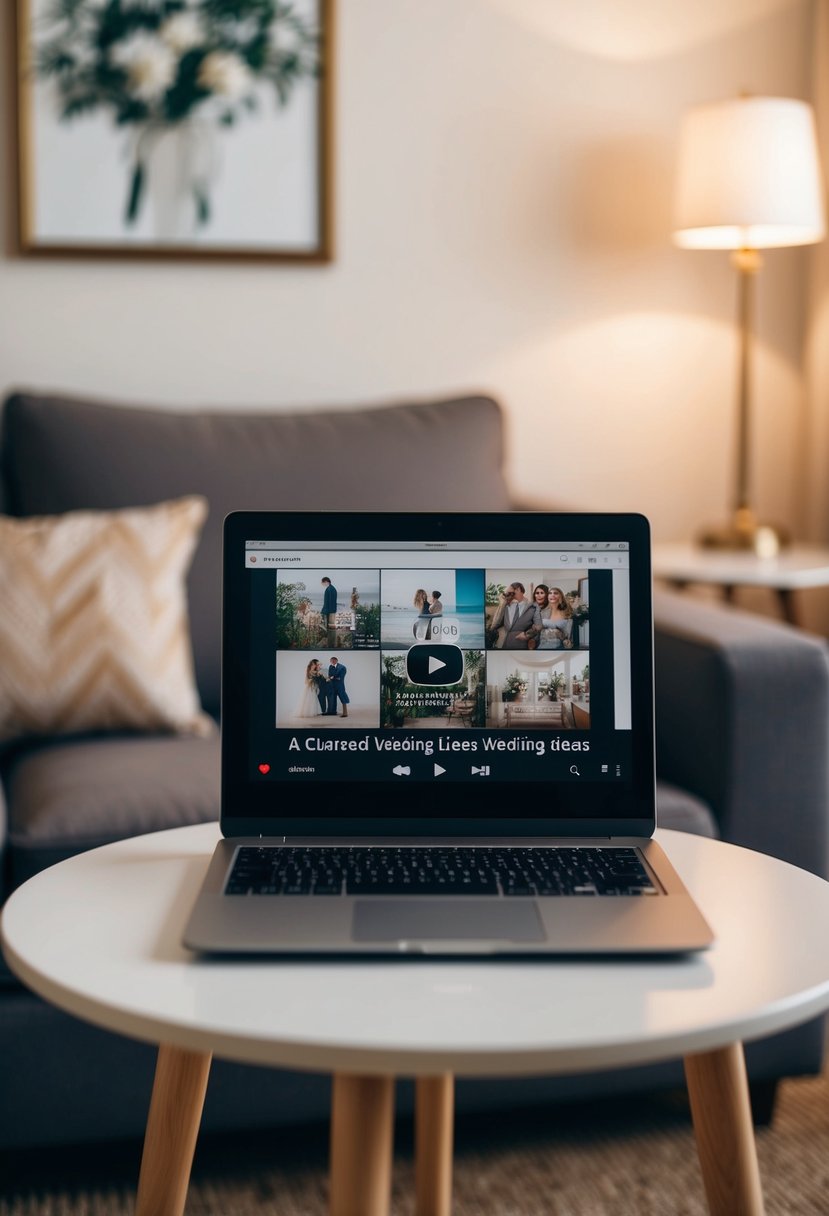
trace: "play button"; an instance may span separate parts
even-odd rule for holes
[[[462,682],[464,675],[464,653],[455,645],[422,643],[411,646],[406,656],[406,668],[407,678],[412,684],[436,687],[453,685]]]
[[[434,776],[437,777],[444,774],[447,770],[439,764],[435,763],[434,766]]]

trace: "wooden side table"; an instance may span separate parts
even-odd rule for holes
[[[725,599],[733,603],[736,590],[742,587],[767,588],[775,594],[784,620],[793,625],[801,625],[796,593],[805,589],[829,586],[829,549],[816,546],[798,545],[784,550],[774,558],[761,558],[750,552],[709,549],[689,544],[656,544],[653,550],[653,575],[680,590],[690,584],[708,585],[720,588]]]
[[[147,835],[84,853],[38,874],[10,897],[2,916],[3,949],[14,974],[48,1001],[93,1024],[160,1045],[138,1191],[137,1216],[182,1216],[212,1054],[237,1061],[332,1073],[331,1216],[387,1216],[390,1197],[394,1076],[417,1078],[416,1210],[420,1216],[449,1216],[451,1203],[452,1077],[557,1074],[684,1057],[704,1186],[712,1216],[762,1216],[763,1204],[741,1042],[796,1025],[829,1008],[829,883],[783,862],[724,843],[666,830],[656,835],[717,934],[712,950],[674,959],[420,962],[209,960],[196,958],[180,945],[182,930],[218,837],[218,825],[206,824]]]

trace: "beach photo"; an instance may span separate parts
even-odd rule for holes
[[[484,645],[484,571],[477,569],[419,569],[415,570],[383,570],[381,574],[381,639],[384,650],[405,650],[415,643],[425,641],[458,645],[464,649],[482,649]]]

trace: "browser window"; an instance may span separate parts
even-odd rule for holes
[[[627,542],[558,542],[553,546],[425,541],[400,543],[281,543],[251,539],[245,542],[244,563],[251,590],[250,779],[257,782],[287,781],[306,786],[342,780],[420,782],[617,782],[628,777],[631,756],[630,557]]]

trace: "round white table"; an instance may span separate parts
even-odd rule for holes
[[[665,581],[679,591],[690,584],[708,585],[720,588],[726,601],[734,602],[736,589],[742,587],[767,588],[775,593],[784,619],[793,626],[802,624],[795,595],[806,589],[829,586],[829,548],[812,545],[795,545],[784,549],[774,557],[762,558],[750,551],[719,549],[684,543],[660,543],[653,546],[652,560],[654,577]]]
[[[39,874],[10,896],[2,916],[3,949],[11,969],[28,987],[67,1012],[114,1031],[160,1045],[138,1190],[138,1216],[181,1216],[212,1057],[333,1073],[330,1211],[335,1216],[378,1216],[389,1209],[394,1076],[415,1076],[417,1080],[417,1210],[422,1216],[448,1213],[451,1201],[452,1076],[553,1074],[684,1057],[708,1208],[719,1216],[757,1216],[763,1210],[741,1041],[793,1026],[829,1008],[829,883],[779,861],[725,844],[670,831],[658,837],[715,931],[717,942],[707,953],[671,960],[486,962],[205,960],[181,947],[180,934],[219,834],[213,824],[145,835],[82,854]]]

